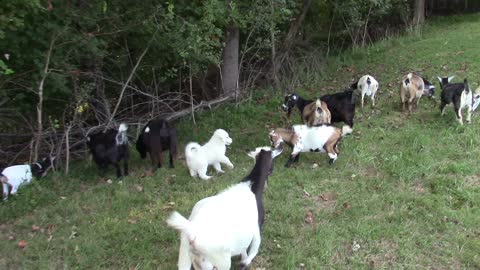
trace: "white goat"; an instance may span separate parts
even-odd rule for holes
[[[273,168],[273,159],[281,153],[282,149],[276,149],[272,151],[260,150],[257,155],[255,165],[251,173],[241,182],[214,196],[205,198],[196,203],[188,220],[175,211],[167,220],[168,225],[182,232],[178,263],[178,270],[190,270],[192,265],[197,270],[225,270],[230,269],[232,256],[241,255],[241,265],[243,270],[249,265],[258,252],[261,240],[260,229],[263,223],[264,215],[262,196],[266,181]]]
[[[375,96],[377,91],[379,87],[379,84],[372,75],[364,75],[358,80],[357,87],[360,91],[361,93],[361,103],[362,109],[364,106],[364,99],[365,95],[370,96],[372,102],[372,106],[375,106]]]

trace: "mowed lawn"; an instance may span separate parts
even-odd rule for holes
[[[303,153],[299,164],[291,168],[283,167],[291,150],[287,148],[277,160],[264,195],[266,215],[260,251],[249,269],[480,269],[480,114],[474,113],[471,124],[459,125],[455,120],[453,109],[448,107],[446,116],[440,117],[438,76],[456,75],[455,82],[468,78],[472,88],[478,87],[480,80],[480,15],[434,19],[422,30],[376,43],[367,49],[357,50],[329,59],[327,68],[318,72],[316,77],[301,77],[305,82],[296,92],[309,98],[339,91],[350,84],[351,80],[367,73],[373,75],[380,83],[376,108],[357,106],[354,133],[344,138],[339,146],[341,154],[333,166],[329,165],[327,154]],[[177,161],[175,169],[161,169],[153,176],[144,173],[150,166],[149,160],[141,161],[132,144],[131,175],[118,181],[112,168],[108,174],[113,183],[101,178],[95,165],[88,161],[76,163],[72,174],[53,173],[20,190],[19,195],[0,205],[0,269],[175,269],[178,255],[179,239],[177,232],[167,227],[165,220],[174,209],[187,216],[196,202],[242,180],[254,166],[254,161],[245,154],[246,150],[268,144],[268,129],[300,122],[298,112],[293,112],[289,123],[280,108],[284,93],[272,93],[269,89],[256,91],[251,97],[237,105],[227,105],[197,114],[195,127],[190,118],[178,122],[181,159]],[[207,182],[189,177],[183,156],[184,145],[189,141],[206,142],[216,128],[225,128],[234,140],[227,153],[235,167],[221,175],[211,172],[215,177]],[[410,115],[401,112],[399,89],[401,77],[409,71],[418,71],[437,86],[436,100],[421,99],[418,110]],[[22,249],[18,245],[21,240],[27,246]],[[238,259],[234,259],[233,269],[237,269]],[[129,131],[132,136],[137,132],[132,127]]]

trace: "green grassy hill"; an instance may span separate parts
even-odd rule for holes
[[[480,81],[480,14],[460,17],[439,18],[427,24],[421,32],[379,42],[364,50],[357,50],[329,60],[321,76],[305,79],[304,87],[296,90],[302,95],[310,97],[341,90],[354,78],[366,73],[373,75],[380,83],[376,108],[371,109],[369,101],[363,111],[358,105],[353,135],[344,138],[339,147],[341,153],[335,164],[330,167],[326,154],[311,153],[302,155],[298,167],[283,168],[290,152],[288,148],[278,159],[264,196],[266,217],[259,254],[254,260],[251,269],[480,269],[480,116],[475,113],[471,124],[460,126],[455,120],[453,109],[447,107],[447,115],[441,118],[438,106],[439,88],[436,76],[457,75],[455,81],[460,82],[467,76],[473,89]],[[166,227],[165,219],[174,208],[186,216],[198,200],[212,195],[241,180],[253,167],[253,162],[244,151],[268,144],[268,132],[271,127],[288,125],[280,108],[283,97],[265,90],[258,92],[238,106],[229,105],[196,115],[197,127],[188,118],[178,123],[181,154],[185,144],[190,141],[205,142],[217,127],[227,129],[234,141],[227,153],[235,167],[224,174],[207,181],[190,178],[184,160],[176,161],[176,169],[162,169],[153,176],[146,176],[144,172],[149,168],[149,160],[142,161],[132,147],[131,175],[119,181],[114,178],[114,169],[108,172],[114,183],[109,184],[99,176],[95,166],[86,162],[77,164],[72,175],[52,174],[20,190],[19,195],[0,205],[0,269],[91,269],[100,268],[123,269],[175,269],[178,255],[179,237],[174,230]],[[401,77],[409,71],[418,71],[437,85],[436,102],[423,97],[417,111],[411,115],[400,112],[399,89]],[[299,123],[298,112],[293,112],[291,121]],[[22,249],[17,246],[22,239],[28,246]],[[320,165],[312,170],[313,163]]]

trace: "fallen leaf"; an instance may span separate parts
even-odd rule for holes
[[[106,182],[108,183],[106,184],[112,184],[114,182],[110,179],[109,178]]]
[[[326,193],[322,194],[318,197],[322,200],[325,201],[331,201],[336,200],[337,196],[338,195],[334,192],[328,192]]]
[[[342,204],[343,208],[347,209],[350,208],[350,204],[347,202],[346,202]]]
[[[137,224],[138,221],[137,220],[129,219],[126,221],[131,224]]]
[[[16,239],[17,238],[13,235],[9,235],[8,240],[10,240],[11,241]]]
[[[370,266],[371,268],[375,268],[375,266],[376,262],[373,260],[370,261]]]
[[[166,206],[163,207],[163,210],[169,210],[174,208],[175,204],[175,202],[168,202]]]
[[[39,230],[41,228],[39,226],[33,225],[32,226],[31,230],[32,228],[32,232],[35,232]]]
[[[135,187],[138,192],[142,192],[144,188],[142,187],[144,186],[139,185],[135,185]]]
[[[47,242],[50,242],[52,240],[53,236],[54,235],[50,235],[48,239],[47,238]]]
[[[51,234],[53,231],[54,225],[52,224],[48,224],[46,228],[48,234]]]
[[[311,169],[315,169],[319,167],[320,166],[316,163],[314,163],[311,167]]]
[[[310,225],[313,224],[314,220],[313,213],[312,211],[308,211],[305,218],[305,223]]]
[[[24,240],[20,240],[18,243],[18,247],[22,249],[25,249],[23,248],[27,247],[27,242]]]

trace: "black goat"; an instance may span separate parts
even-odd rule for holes
[[[170,168],[174,168],[173,160],[177,158],[177,132],[174,127],[170,126],[169,122],[163,119],[155,119],[148,122],[142,130],[137,140],[136,147],[142,159],[146,158],[147,153],[149,153],[154,171],[157,167],[161,168],[163,163],[162,154],[163,151],[169,150],[169,156]]]
[[[109,129],[104,132],[100,132],[87,136],[87,144],[90,150],[94,160],[101,169],[105,170],[109,164],[113,164],[116,169],[116,176],[121,178],[122,174],[119,163],[122,159],[124,162],[124,175],[128,175],[128,169],[129,149],[128,138],[126,133],[128,128],[126,124],[120,124],[118,131],[114,129]]]
[[[276,157],[282,153],[283,149],[284,148],[280,147],[274,149],[266,150],[270,147],[263,147],[250,152],[249,156],[253,157],[256,161],[255,165],[250,174],[241,182],[251,182],[251,190],[255,195],[257,205],[258,215],[258,223],[261,230],[264,222],[265,216],[265,212],[263,202],[263,194],[268,178],[273,171],[274,161],[275,157]]]
[[[454,109],[457,119],[461,125],[463,124],[462,109],[467,108],[467,114],[466,119],[467,123],[471,123],[471,114],[472,110],[473,94],[469,87],[467,79],[464,79],[464,83],[450,83],[451,79],[453,79],[453,77],[443,78],[438,77],[442,91],[441,94],[441,102],[440,106],[441,114],[444,115],[445,113],[445,106],[448,104],[453,103]]]
[[[320,100],[325,102],[331,114],[331,123],[344,122],[349,126],[350,130],[347,131],[347,133],[351,133],[353,126],[353,120],[355,113],[355,97],[353,93],[353,89],[347,89],[345,91],[333,94],[328,94],[320,97]],[[282,103],[282,108],[287,112],[287,116],[290,116],[291,111],[296,105],[299,109],[303,121],[303,112],[306,106],[314,100],[307,100],[301,97],[297,93],[293,93],[285,96],[285,100],[283,105]]]

